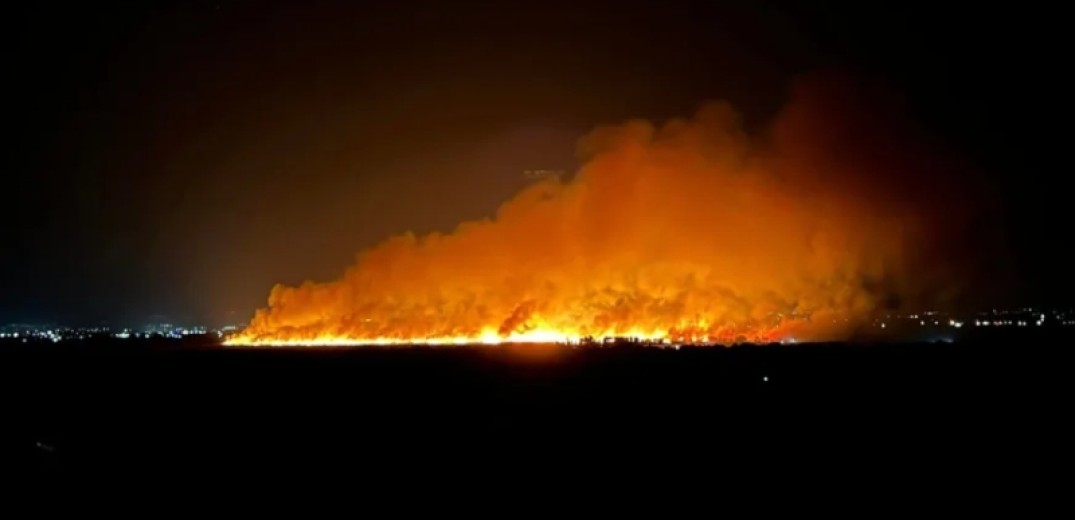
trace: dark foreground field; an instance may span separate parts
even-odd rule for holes
[[[471,472],[508,479],[554,472],[562,479],[642,472],[650,478],[719,473],[731,467],[773,468],[795,466],[804,473],[827,472],[839,464],[878,468],[895,464],[924,476],[946,466],[966,472],[1051,472],[1070,463],[1073,346],[1066,338],[1036,337],[945,344],[752,346],[666,350],[627,347],[563,351],[541,358],[493,348],[244,350],[190,343],[156,344],[110,341],[54,345],[5,344],[0,349],[4,460],[45,472],[87,471],[198,477],[223,471],[344,470],[356,475],[449,482]]]

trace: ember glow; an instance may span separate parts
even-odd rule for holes
[[[743,132],[736,112],[726,103],[707,104],[690,119],[675,119],[660,125],[638,120],[595,130],[579,142],[585,163],[573,176],[541,178],[501,206],[494,218],[461,223],[452,233],[418,236],[408,232],[363,252],[339,280],[273,287],[266,308],[258,310],[247,328],[227,341],[233,345],[345,345],[550,343],[619,337],[686,343],[772,342],[789,338],[821,340],[845,338],[878,309],[931,294],[919,280],[939,280],[942,263],[924,260],[924,253],[962,223],[957,202],[934,169],[922,168],[922,175],[887,175],[921,166],[892,151],[892,141],[859,116],[809,88],[801,91],[760,141]],[[930,189],[918,192],[892,179],[932,179]]]

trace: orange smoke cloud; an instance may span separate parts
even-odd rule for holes
[[[570,179],[548,178],[531,185],[501,206],[493,218],[461,223],[451,234],[399,235],[359,254],[357,261],[337,281],[273,287],[266,308],[260,309],[232,344],[558,341],[625,336],[676,341],[772,341],[790,337],[819,340],[844,338],[880,307],[936,297],[940,285],[951,286],[951,272],[939,267],[936,245],[964,223],[958,186],[935,160],[909,144],[895,120],[875,119],[854,98],[855,89],[838,82],[816,81],[802,84],[763,140],[746,135],[732,106],[723,102],[706,104],[692,117],[659,124],[638,120],[594,130],[579,142],[585,163]]]

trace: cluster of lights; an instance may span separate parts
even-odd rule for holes
[[[63,341],[73,341],[107,337],[124,340],[133,338],[140,339],[160,338],[177,339],[214,334],[218,338],[223,337],[226,332],[237,330],[237,326],[232,326],[219,330],[210,330],[205,326],[183,327],[174,327],[168,324],[147,326],[141,333],[127,328],[113,331],[106,327],[71,328],[67,327],[39,327],[31,325],[8,325],[5,331],[0,332],[0,339],[5,340],[9,339],[38,342],[46,341],[56,343]]]
[[[1025,327],[1030,325],[1031,322],[1027,320],[975,320],[975,325],[982,327],[995,326],[993,327],[1010,326]],[[1045,315],[1042,314],[1032,323],[1036,326],[1043,326],[1045,323]],[[1060,320],[1059,323],[1065,325],[1075,324],[1075,321]]]
[[[21,332],[0,333],[0,339],[21,339],[24,343],[30,340],[39,341],[48,341],[57,343],[63,340],[78,339],[85,339],[92,336],[94,333],[87,329],[74,329],[58,328],[56,329],[30,330],[25,330]]]
[[[980,314],[978,319],[968,322],[958,319],[947,319],[947,327],[960,328],[970,323],[977,327],[1005,327],[1012,326],[1017,327],[1046,326],[1047,314],[1028,308],[1011,311],[994,309],[990,312]],[[944,326],[940,318],[946,315],[935,311],[904,315],[885,315],[886,321],[876,320],[873,325],[883,329],[887,327],[889,320],[896,321],[902,319],[916,321],[919,327]],[[1068,313],[1053,310],[1050,323],[1063,326],[1073,326],[1075,322]]]

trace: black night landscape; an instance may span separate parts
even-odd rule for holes
[[[1066,18],[1047,7],[899,2],[393,2],[197,0],[185,2],[33,2],[8,8],[3,39],[9,144],[4,159],[0,270],[0,451],[5,467],[47,482],[66,475],[169,477],[191,482],[232,471],[285,480],[340,471],[369,485],[465,489],[474,475],[553,497],[562,488],[608,483],[753,482],[793,471],[810,483],[831,471],[862,486],[914,495],[898,482],[949,486],[1033,479],[1068,471],[1075,316],[1075,251],[1070,206]]]

